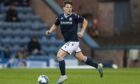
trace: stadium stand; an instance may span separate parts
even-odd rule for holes
[[[15,56],[18,51],[20,50],[20,46],[21,44],[25,46],[27,49],[27,44],[29,41],[31,37],[36,36],[39,38],[39,41],[41,44],[42,51],[45,53],[41,56],[39,57],[45,57],[43,58],[50,57],[54,57],[54,55],[57,51],[59,47],[63,42],[62,40],[57,40],[56,37],[56,33],[54,33],[51,35],[47,37],[45,36],[45,32],[48,26],[47,24],[42,22],[40,18],[40,16],[34,14],[32,9],[29,5],[28,7],[22,6],[18,6],[17,5],[16,10],[18,13],[19,19],[22,21],[18,22],[5,22],[5,14],[8,9],[8,7],[3,5],[3,3],[1,3],[0,24],[0,46],[1,50],[6,46],[8,46],[12,52],[11,57]],[[35,56],[31,56],[33,60],[34,57]],[[2,60],[0,61],[3,61],[2,57],[0,56]],[[5,62],[6,61],[2,62],[5,63]],[[42,58],[37,58],[40,59]],[[35,59],[37,59],[36,57]]]

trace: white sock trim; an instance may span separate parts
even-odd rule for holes
[[[58,62],[59,61],[63,61],[64,59],[65,58],[57,57]]]
[[[83,61],[86,62],[87,60],[87,56],[84,56]]]

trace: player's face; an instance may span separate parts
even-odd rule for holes
[[[65,14],[68,15],[72,13],[72,5],[70,4],[66,4],[63,8]]]

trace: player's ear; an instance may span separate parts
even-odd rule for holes
[[[66,7],[63,7],[63,11],[65,8]]]

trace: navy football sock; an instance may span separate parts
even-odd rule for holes
[[[63,60],[61,61],[59,61],[59,66],[61,73],[61,75],[65,75],[65,61]]]
[[[96,68],[98,67],[98,64],[92,61],[91,59],[87,58],[86,62],[84,62],[88,65],[92,66]]]

